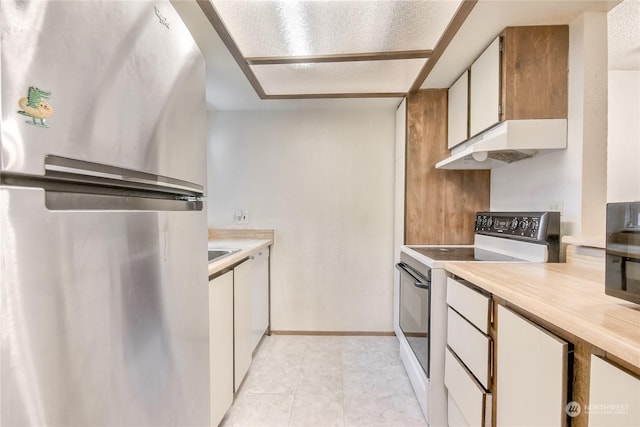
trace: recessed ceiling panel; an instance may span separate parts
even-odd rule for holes
[[[608,57],[609,69],[614,70],[640,70],[640,1],[634,0],[625,0],[608,13]]]
[[[426,59],[407,59],[403,60],[371,61],[334,63],[294,64],[262,65],[254,65],[250,67],[260,82],[267,95],[329,94],[400,93],[407,93],[414,80],[416,75],[426,63]]]
[[[244,57],[254,57],[316,55],[398,51],[433,49],[461,2],[457,0],[431,1],[250,1],[212,0],[214,7]]]

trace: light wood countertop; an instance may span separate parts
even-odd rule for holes
[[[213,240],[209,240],[209,248],[222,249],[241,249],[239,251],[227,256],[225,256],[208,264],[208,274],[210,276],[247,258],[258,252],[267,248],[274,242],[269,239],[215,239]]]
[[[604,268],[590,268],[571,264],[507,263],[484,263],[445,263],[445,269],[527,312],[612,355],[640,369],[640,306],[604,294]]]
[[[211,249],[241,249],[239,251],[208,263],[208,272],[209,276],[221,271],[261,251],[266,249],[274,243],[273,238],[210,238],[208,241],[208,247]]]

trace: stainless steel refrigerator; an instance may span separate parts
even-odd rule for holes
[[[0,303],[1,358],[0,423],[4,426],[38,425],[57,426],[204,426],[209,424],[209,379],[206,206],[204,201],[206,174],[206,120],[204,60],[188,31],[168,1],[1,1],[0,90]]]

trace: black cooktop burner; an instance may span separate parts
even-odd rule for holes
[[[523,261],[521,259],[473,247],[450,247],[444,246],[422,247],[409,246],[409,248],[433,260],[442,261]]]

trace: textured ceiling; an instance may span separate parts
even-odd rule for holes
[[[213,5],[242,53],[246,57],[284,56],[291,55],[321,55],[345,53],[374,52],[433,49],[456,10],[460,1],[258,1],[212,0]]]
[[[203,9],[225,41],[231,40],[230,49],[238,51],[234,56],[261,97],[270,97],[304,95],[344,95],[355,96],[374,93],[389,96],[407,93],[418,79],[423,68],[461,5],[461,0],[419,1],[386,1],[374,0],[342,1],[212,0],[213,12],[207,3]],[[399,53],[409,55],[402,58],[393,55]]]
[[[584,12],[605,13],[609,11],[609,55],[610,69],[639,69],[638,53],[640,44],[638,33],[640,19],[639,0],[571,1],[514,0],[504,1],[480,0],[425,81],[423,88],[447,88],[478,54],[506,25],[531,25],[536,23],[567,24]],[[207,102],[211,110],[258,109],[323,108],[396,108],[402,96],[386,98],[306,99],[260,99],[233,57],[196,2],[180,0],[171,0],[193,34],[207,62]]]
[[[610,11],[607,16],[608,20],[608,43],[609,47],[608,54],[609,69],[614,70],[633,70],[640,71],[640,0],[625,0]]]

